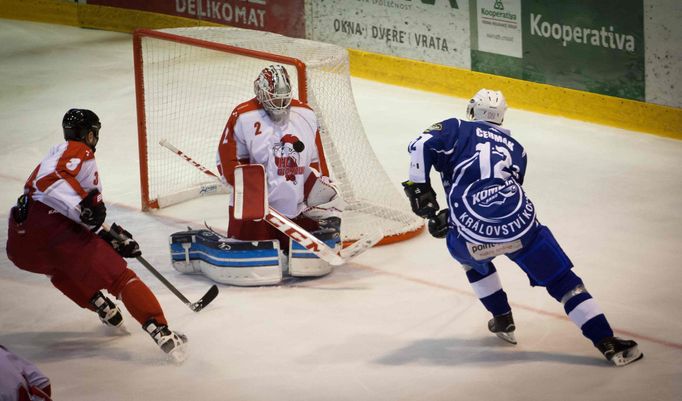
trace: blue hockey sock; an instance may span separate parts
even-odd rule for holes
[[[602,313],[583,324],[581,328],[583,335],[592,341],[595,346],[602,340],[607,337],[611,337],[614,334],[604,314]]]
[[[574,272],[570,270],[548,285],[547,290],[552,296],[564,305],[564,309],[569,318],[580,328],[584,336],[591,340],[595,345],[601,340],[606,337],[613,336],[613,332],[604,314],[601,309],[583,285],[582,281]]]
[[[500,279],[493,264],[489,263],[489,268],[487,274],[482,274],[472,268],[466,272],[467,277],[474,291],[486,309],[495,316],[509,312],[511,308],[508,302],[507,296],[502,287]]]

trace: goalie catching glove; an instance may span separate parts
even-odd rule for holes
[[[98,236],[111,245],[114,250],[121,256],[125,258],[141,257],[141,251],[137,242],[133,238],[131,234],[120,226],[114,223],[108,231],[103,229],[99,231]],[[114,236],[114,235],[110,232],[113,231],[118,235]]]
[[[311,168],[311,173],[306,181],[304,190],[306,207],[302,212],[303,215],[314,220],[319,221],[331,218],[341,218],[341,215],[346,206],[346,202],[339,196],[339,192],[334,183],[327,176],[323,176],[318,172]]]
[[[436,200],[436,194],[429,183],[417,183],[410,181],[406,181],[402,183],[406,195],[409,198],[412,210],[415,214],[423,218],[433,218],[439,210],[439,206]]]

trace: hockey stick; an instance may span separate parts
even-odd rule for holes
[[[137,256],[136,259],[150,272],[159,280],[175,295],[193,311],[195,312],[199,312],[217,297],[219,291],[217,286],[213,285],[202,298],[196,302],[192,303],[174,286],[163,276],[148,262],[141,256]],[[111,234],[116,240],[124,242],[127,238],[125,239],[116,232],[110,229],[108,225],[102,223],[102,229]]]
[[[352,244],[342,249],[338,254],[345,260],[349,260],[355,257],[364,252],[375,245],[385,237],[384,233],[381,229],[377,228],[375,230],[369,233],[361,234],[360,238]]]
[[[269,208],[267,214],[264,219],[270,224],[291,238],[298,242],[314,254],[322,259],[335,266],[342,265],[349,259],[363,252],[380,241],[383,237],[383,232],[378,232],[362,238],[343,251],[349,251],[345,254],[339,254],[320,240],[274,209]],[[195,161],[171,144],[165,139],[161,139],[159,144],[181,157],[205,174],[220,182],[231,190],[231,186],[227,183],[222,181],[218,176],[208,169]]]

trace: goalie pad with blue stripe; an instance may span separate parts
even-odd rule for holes
[[[243,286],[251,286],[277,284],[281,281],[282,277],[283,264],[278,240],[260,241],[241,241],[223,237],[209,230],[188,230],[171,234],[169,241],[172,265],[178,271],[184,273],[201,273],[219,283]]]
[[[288,274],[295,277],[311,277],[322,276],[330,273],[333,267],[330,263],[326,262],[308,250],[298,242],[291,240],[290,244],[288,266]],[[327,230],[324,232],[317,232],[313,234],[328,246],[338,251],[341,249],[341,244],[339,232],[334,230]]]

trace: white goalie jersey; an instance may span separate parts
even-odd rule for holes
[[[312,172],[311,168],[320,170],[319,131],[316,116],[311,108],[300,101],[292,100],[289,117],[280,124],[274,123],[255,98],[239,105],[232,113],[222,134],[217,154],[217,166],[221,175],[229,184],[234,185],[234,169],[237,164],[259,164],[264,166],[267,180],[268,199],[270,206],[290,218],[296,217],[306,208],[305,199],[306,180]]]

